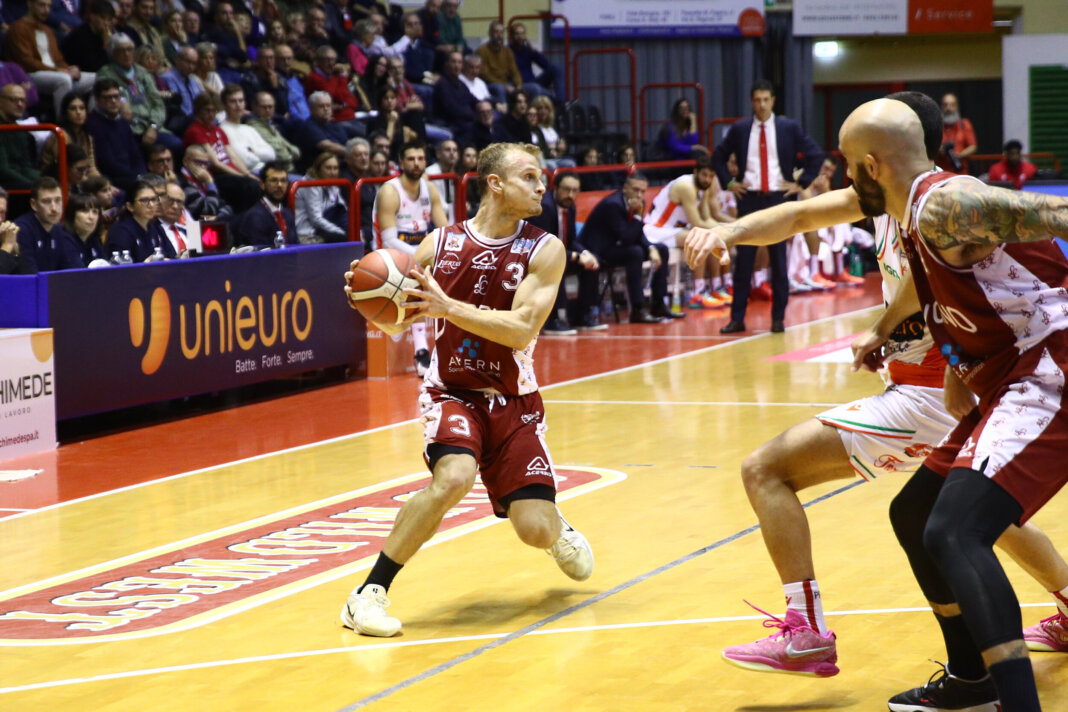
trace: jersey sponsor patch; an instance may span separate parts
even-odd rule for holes
[[[444,248],[445,251],[458,251],[462,250],[467,235],[460,233],[451,233],[446,236]]]
[[[453,274],[458,269],[462,266],[462,261],[458,256],[449,254],[444,254],[438,261],[436,265],[436,269],[447,275]]]
[[[519,238],[514,240],[511,247],[510,252],[516,254],[524,254],[531,251],[536,241],[535,239],[527,238]]]

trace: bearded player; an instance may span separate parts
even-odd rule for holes
[[[341,612],[343,625],[365,635],[388,637],[399,633],[402,622],[386,614],[388,588],[401,568],[436,531],[446,513],[468,493],[480,472],[496,515],[509,520],[522,542],[547,551],[570,578],[583,581],[593,573],[593,552],[586,539],[565,522],[555,504],[555,470],[545,442],[545,414],[532,363],[537,335],[554,305],[566,261],[562,241],[524,221],[540,213],[544,187],[538,160],[541,151],[532,145],[496,143],[480,152],[477,170],[482,203],[476,218],[431,232],[415,251],[417,289],[410,289],[406,317],[400,325],[376,325],[388,333],[398,333],[425,316],[437,320],[435,345],[419,401],[426,445],[424,455],[433,481],[404,504],[377,560],[364,583],[354,589]]]

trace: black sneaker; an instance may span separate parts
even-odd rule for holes
[[[576,335],[577,331],[569,326],[566,321],[558,316],[552,316],[546,322],[541,331],[544,336],[567,336]]]
[[[888,707],[891,712],[1001,712],[1001,707],[997,691],[992,678],[988,676],[982,680],[973,682],[965,681],[949,674],[947,667],[943,665],[942,670],[935,673],[924,686],[903,692],[891,698],[888,702]]]
[[[421,349],[415,352],[414,360],[416,371],[418,377],[423,377],[429,368],[431,360],[430,354],[427,349]]]
[[[601,323],[598,319],[591,314],[587,314],[576,326],[577,329],[581,331],[599,331],[606,330],[609,328],[608,324]]]

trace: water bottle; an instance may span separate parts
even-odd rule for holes
[[[285,237],[281,231],[276,231],[274,239],[274,249],[282,249],[286,247],[286,243]]]
[[[680,296],[681,289],[674,291],[671,304],[671,309],[673,313],[682,313],[681,300],[681,294]]]
[[[158,245],[154,247],[154,251],[152,255],[145,261],[147,262],[162,261],[166,259],[161,246]]]
[[[132,264],[133,260],[131,254],[129,250],[122,250],[122,264]]]
[[[121,253],[117,252],[113,252],[110,258],[109,263],[112,265],[119,265],[123,264]]]

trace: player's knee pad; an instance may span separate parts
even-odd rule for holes
[[[1005,529],[1019,518],[1022,512],[1020,505],[1004,490],[980,472],[965,468],[956,468],[950,471],[938,501],[928,519],[923,538],[925,547],[944,570],[956,563],[974,562],[980,552],[990,550]]]
[[[890,518],[893,529],[903,549],[908,553],[923,549],[923,534],[928,517],[945,479],[922,464],[893,499],[890,506]]]

